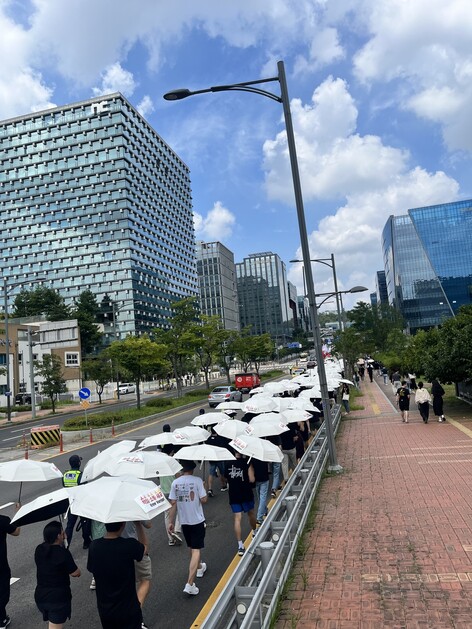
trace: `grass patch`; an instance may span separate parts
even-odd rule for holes
[[[365,409],[364,405],[363,405],[358,402],[358,398],[362,398],[364,396],[363,395],[362,391],[354,387],[351,387],[350,392],[350,411],[364,410]]]

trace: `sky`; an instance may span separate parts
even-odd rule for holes
[[[197,240],[220,241],[234,252],[236,263],[251,253],[273,251],[287,263],[288,277],[303,295],[302,264],[288,262],[302,257],[282,108],[276,101],[240,91],[206,94],[175,102],[163,101],[163,93],[178,88],[198,89],[277,76],[277,61],[284,60],[294,128],[312,259],[335,257],[340,291],[360,284],[374,291],[376,271],[383,269],[381,233],[388,216],[406,214],[407,209],[472,197],[472,11],[469,0],[139,0],[0,0],[0,120],[120,90],[190,168]],[[316,293],[333,291],[332,269],[315,262],[313,270]],[[356,295],[345,295],[345,308],[353,307]],[[277,81],[263,86],[280,95]],[[369,301],[368,292],[356,297]]]

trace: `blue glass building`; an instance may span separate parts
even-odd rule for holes
[[[389,303],[397,307],[403,315],[408,329],[413,332],[418,329],[431,327],[440,324],[445,317],[453,316],[461,305],[472,304],[472,199],[426,207],[410,209],[407,215],[389,217],[382,234],[382,246]]]
[[[197,293],[195,247],[189,169],[120,93],[109,95],[0,122],[0,216],[2,221],[1,256],[4,277],[9,285],[25,284],[42,277],[71,304],[83,290],[90,289],[99,301],[108,296],[115,304],[115,331],[110,324],[108,331],[123,337],[129,333],[140,333],[168,325],[171,302]]]

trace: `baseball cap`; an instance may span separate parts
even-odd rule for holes
[[[78,466],[80,466],[82,459],[82,457],[80,457],[77,455],[72,455],[69,459],[69,463],[71,467]]]

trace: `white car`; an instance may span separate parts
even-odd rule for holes
[[[136,392],[136,388],[134,383],[121,383],[119,386],[118,390],[120,395],[123,394],[134,393]]]

